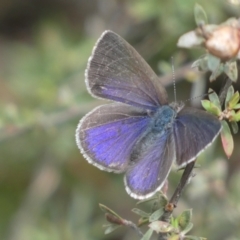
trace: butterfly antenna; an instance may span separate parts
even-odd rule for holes
[[[172,67],[172,72],[173,82],[174,92],[175,104],[177,102],[176,89],[175,73],[174,66],[174,61],[173,57],[171,57]]]
[[[197,96],[196,96],[192,98],[190,98],[184,101],[186,102],[197,99],[198,98],[202,98],[209,95],[215,91],[210,91],[212,92],[207,93]]]

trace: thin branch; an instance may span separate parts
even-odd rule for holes
[[[160,220],[162,221],[169,222],[170,220],[170,216],[171,216],[174,209],[177,205],[180,198],[182,194],[182,192],[186,185],[188,183],[192,176],[192,172],[195,164],[195,161],[189,163],[185,168],[179,183],[169,202],[169,205],[173,205],[173,208],[170,208],[170,210],[165,208],[164,213],[161,218]],[[158,240],[167,240],[167,234],[163,233],[160,233],[158,236]]]
[[[175,207],[176,207],[181,196],[182,192],[184,188],[191,178],[192,176],[192,171],[194,167],[196,158],[195,160],[188,164],[185,168],[179,183],[172,196],[169,202],[171,204]],[[169,222],[169,219],[173,211],[173,209],[171,210],[166,210],[161,218],[162,221],[166,221]]]
[[[136,231],[136,232],[141,238],[143,235],[143,234],[141,230],[139,230],[141,229],[137,227],[137,225],[132,222],[128,220],[124,219],[123,224],[124,225],[131,228]]]

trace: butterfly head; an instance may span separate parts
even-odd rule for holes
[[[181,102],[172,102],[169,106],[173,109],[178,113],[179,112],[183,109],[185,105],[184,102],[180,101]]]

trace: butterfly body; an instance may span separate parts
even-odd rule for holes
[[[110,31],[105,31],[98,41],[89,60],[86,72],[86,83],[88,90],[92,96],[111,100],[115,102],[97,107],[81,119],[76,131],[76,142],[87,161],[102,170],[118,173],[125,172],[124,180],[127,192],[134,198],[143,199],[151,196],[162,187],[170,171],[173,162],[176,162],[179,167],[183,167],[190,162],[195,160],[200,153],[211,144],[218,135],[221,129],[220,121],[210,114],[198,109],[187,107],[175,103],[168,105],[167,94],[156,75],[134,48],[118,35]]]
[[[169,106],[167,105],[161,106],[163,107],[158,108],[154,115],[152,119],[153,123],[153,127],[152,125],[153,131],[159,131],[159,132],[163,131],[167,128],[171,127],[175,118],[177,114],[175,110]]]
[[[151,119],[145,131],[140,137],[138,143],[137,141],[135,145],[133,148],[130,160],[130,164],[132,164],[139,159],[139,155],[144,153],[145,152],[149,151],[149,149],[156,140],[157,139],[164,135],[169,131],[171,132],[172,125],[174,120],[176,116],[176,111],[172,108],[167,105],[163,105],[165,106],[160,107],[153,113],[151,113]]]

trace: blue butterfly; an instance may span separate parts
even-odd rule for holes
[[[102,170],[118,173],[126,172],[124,180],[126,189],[132,198],[141,199],[148,198],[161,189],[170,171],[173,161],[181,168],[195,160],[199,154],[213,142],[220,132],[221,128],[220,121],[214,116],[204,111],[173,103],[168,105],[166,90],[159,81],[157,76],[136,50],[117,34],[111,31],[105,31],[98,40],[89,59],[85,74],[87,88],[92,97],[107,99],[115,102],[103,105],[94,109],[81,119],[76,131],[76,140],[78,147],[88,162]]]

